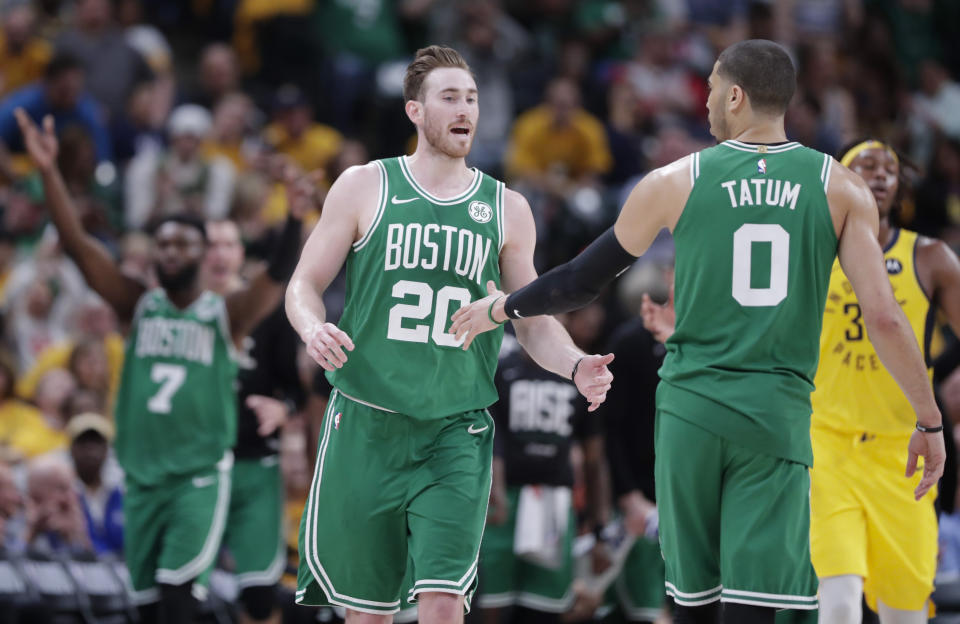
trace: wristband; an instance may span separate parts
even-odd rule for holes
[[[493,318],[492,311],[494,305],[498,301],[504,297],[500,296],[493,300],[489,306],[487,311],[488,313],[488,317],[490,321],[497,325],[502,325],[506,322],[506,318],[504,321],[498,322]]]
[[[575,376],[578,370],[579,365],[586,356],[582,356],[581,358],[577,360],[573,369],[571,376],[571,381],[575,380]]]
[[[943,426],[942,424],[938,426],[930,427],[925,426],[917,422],[916,426],[916,430],[925,433],[937,433],[943,431]]]

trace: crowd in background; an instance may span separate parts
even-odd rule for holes
[[[787,117],[787,137],[830,154],[859,136],[881,138],[897,148],[907,164],[898,213],[900,223],[960,248],[960,4],[947,0],[34,0],[4,0],[0,5],[0,279],[2,346],[0,350],[0,550],[90,551],[109,556],[122,552],[122,475],[109,449],[114,430],[111,411],[123,355],[123,332],[109,307],[87,288],[74,264],[64,256],[48,223],[41,183],[29,163],[12,111],[21,106],[36,120],[52,114],[60,143],[59,166],[87,230],[111,250],[124,271],[151,281],[150,240],[144,229],[157,216],[183,212],[236,222],[251,261],[264,257],[273,229],[288,213],[282,178],[286,163],[321,173],[315,222],[324,190],[349,166],[413,151],[414,129],[404,115],[401,94],[403,70],[417,48],[432,42],[456,47],[471,65],[478,85],[481,115],[468,163],[502,179],[529,199],[538,228],[537,265],[541,271],[569,258],[611,224],[626,194],[644,173],[712,143],[706,120],[706,78],[720,49],[744,38],[773,38],[790,48],[800,83]],[[586,351],[601,351],[636,314],[643,291],[664,297],[672,250],[667,236],[601,302],[569,320],[570,331]],[[311,417],[293,417],[283,436],[282,457],[290,504],[290,527],[295,527],[309,480]],[[960,385],[955,342],[948,337],[935,375],[947,418],[960,420]],[[342,307],[342,286],[327,295],[333,321]],[[309,389],[314,371],[301,363],[303,386]],[[945,510],[952,509],[953,485],[944,489]]]

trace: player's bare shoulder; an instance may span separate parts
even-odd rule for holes
[[[508,249],[520,242],[527,242],[532,236],[535,240],[535,227],[531,208],[527,199],[520,193],[505,186],[503,200],[504,242],[504,247]]]
[[[854,173],[835,160],[831,160],[831,175],[826,193],[829,207],[837,236],[841,238],[844,225],[851,214],[862,212],[870,212],[873,217],[871,220],[876,220],[876,201],[869,187],[862,177]]]
[[[357,165],[347,168],[333,183],[324,203],[322,218],[348,219],[356,224],[355,240],[359,239],[370,227],[382,198],[383,175],[381,167],[375,161],[362,165]]]

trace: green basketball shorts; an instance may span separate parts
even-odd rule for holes
[[[201,600],[205,598],[208,579],[220,546],[229,507],[232,456],[229,452],[217,465],[191,475],[177,478],[157,486],[143,487],[128,479],[124,501],[125,527],[125,561],[130,574],[135,604],[145,604],[159,600],[158,584],[181,585],[193,580],[194,595]]]
[[[638,537],[631,549],[620,573],[611,588],[616,601],[622,610],[625,620],[631,622],[654,622],[662,614],[665,602],[664,585],[664,564],[658,543],[650,537]]]
[[[464,595],[467,611],[477,580],[477,561],[489,497],[494,421],[484,409],[433,420],[419,420],[347,399],[336,389],[329,400],[318,445],[318,458],[309,497],[301,519],[299,542],[300,559],[296,603],[308,605],[335,605],[366,613],[387,614],[400,610],[402,585],[410,561],[412,585],[405,598],[413,604],[421,592],[440,592]]]
[[[521,559],[514,552],[517,507],[520,491],[520,487],[510,486],[507,491],[509,512],[507,521],[500,525],[486,524],[480,558],[480,591],[476,604],[482,608],[495,608],[519,605],[537,611],[549,613],[564,613],[572,606],[575,598],[572,589],[574,566],[572,550],[576,529],[576,519],[572,506],[569,513],[567,533],[564,537],[564,555],[560,568],[552,569]]]
[[[661,548],[665,562],[666,589],[679,605],[697,606],[719,601],[779,608],[809,610],[817,608],[817,580],[810,559],[809,536],[809,502],[810,482],[807,466],[746,449],[661,409],[657,414],[655,435],[656,453],[655,472]],[[710,414],[691,414],[691,418],[708,418]]]
[[[235,562],[234,572],[240,589],[255,586],[272,586],[278,582],[285,567],[286,544],[283,529],[283,503],[284,491],[278,456],[270,455],[262,458],[236,460],[233,469],[232,486],[228,518],[223,540]]]

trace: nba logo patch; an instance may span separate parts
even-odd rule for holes
[[[766,160],[762,158],[757,162],[758,172],[762,174],[766,174],[767,166]]]
[[[342,412],[338,412],[335,414],[334,421],[335,429],[339,429],[340,422],[341,420]]]

